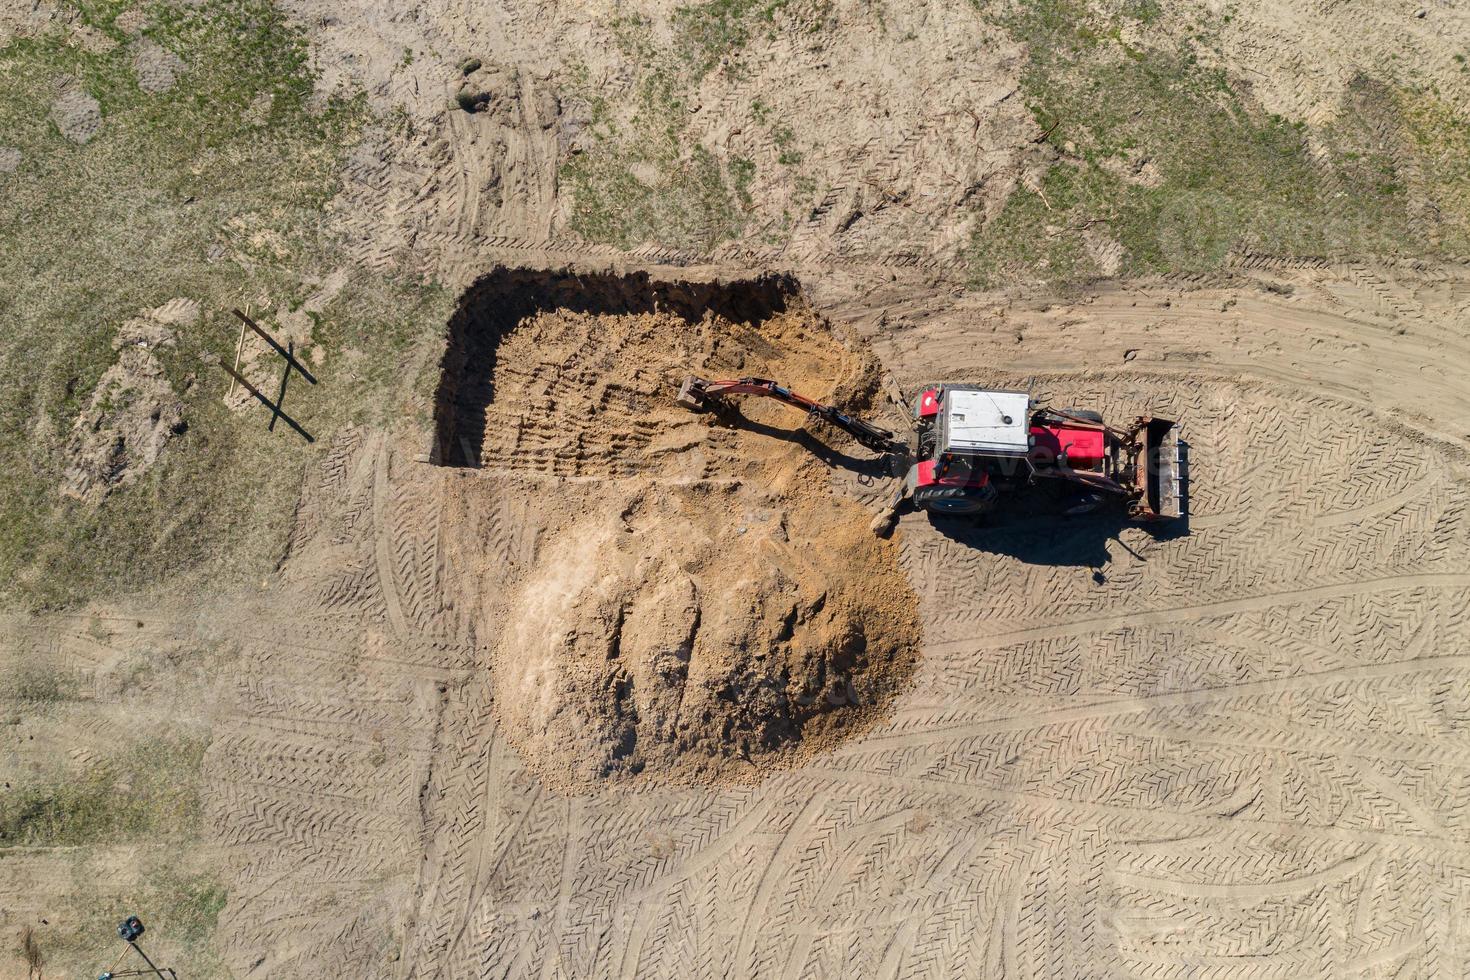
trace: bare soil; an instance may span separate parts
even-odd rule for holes
[[[277,567],[248,587],[108,597],[77,610],[0,615],[2,781],[66,794],[99,772],[139,778],[129,747],[165,719],[199,733],[156,778],[200,787],[188,839],[88,837],[50,847],[0,841],[0,974],[25,975],[26,929],[56,969],[94,976],[117,952],[97,896],[124,896],[169,955],[193,922],[151,871],[200,860],[218,871],[222,907],[199,928],[234,977],[1301,977],[1470,975],[1470,715],[1470,341],[1470,263],[1456,258],[1304,253],[1230,239],[1206,267],[1135,276],[1138,247],[1105,212],[1079,227],[1051,178],[1079,173],[1093,119],[1054,118],[1031,100],[1032,51],[1000,23],[997,4],[872,2],[561,4],[427,0],[408,15],[391,4],[282,0],[281,9],[307,32],[321,94],[359,87],[386,120],[352,148],[326,224],[345,243],[354,279],[421,276],[473,299],[491,268],[514,272],[452,323],[447,387],[326,435],[313,448]],[[863,508],[890,485],[862,452],[779,406],[752,402],[734,420],[689,415],[670,404],[679,377],[765,373],[810,394],[883,414],[874,391],[946,380],[1035,388],[1058,403],[1179,418],[1187,452],[1187,520],[1167,534],[1090,519],[979,526],[906,515],[889,544],[870,537]],[[1129,4],[1114,64],[1161,52],[1219,70],[1243,103],[1304,128],[1327,200],[1353,212],[1329,138],[1355,120],[1364,78],[1402,90],[1408,128],[1368,126],[1383,199],[1422,217],[1410,245],[1466,218],[1465,198],[1438,191],[1433,102],[1467,104],[1465,5],[1243,3]],[[147,471],[146,456],[112,448],[156,445],[170,398],[139,345],[116,350],[117,378],[146,393],[141,414],[88,400],[72,447],[84,495]],[[1100,165],[1176,209],[1161,244],[1188,238],[1204,209],[1164,163],[1121,141]],[[80,153],[119,131],[111,105],[82,91],[66,69],[37,111]],[[976,288],[973,237],[1029,193],[1039,218],[999,257],[1027,268],[1014,288]],[[684,280],[747,277],[762,269],[800,277],[812,308],[729,302]],[[201,68],[73,25],[78,49],[123,42],[149,96],[191,92]],[[1059,293],[1037,247],[1073,236],[1089,277]],[[70,15],[45,2],[0,8],[0,44]],[[19,180],[42,161],[28,145],[3,137],[0,180]],[[266,325],[304,350],[316,297]],[[242,370],[269,388],[275,356],[248,338]],[[268,256],[243,202],[223,233]],[[1063,24],[1108,5],[1025,4]],[[724,193],[699,197],[702,156],[719,161]],[[437,341],[401,355],[403,376],[441,356]],[[351,356],[324,365],[322,389],[342,393]],[[134,7],[115,20],[129,38],[153,15]],[[274,126],[269,95],[241,116]]]
[[[751,398],[729,416],[694,415],[672,403],[683,376],[766,376],[820,399],[867,404],[876,392],[873,364],[837,341],[819,318],[802,304],[767,320],[742,324],[711,315],[693,324],[673,314],[542,313],[517,326],[498,346],[483,434],[483,466],[545,473],[553,479],[530,491],[547,526],[540,561],[507,597],[502,583],[480,599],[485,635],[498,635],[492,664],[497,702],[524,758],[553,785],[604,780],[742,781],[817,752],[865,729],[900,691],[913,668],[919,638],[914,599],[891,544],[873,538],[867,510],[834,494],[823,463],[806,443],[846,443],[839,431],[806,431],[799,411]],[[483,481],[461,480],[454,550],[466,567],[482,563],[489,550],[471,530],[485,492]]]
[[[68,461],[61,492],[95,504],[117,488],[137,480],[153,466],[170,441],[187,431],[188,425],[183,402],[166,376],[157,354],[176,343],[178,328],[192,326],[198,319],[197,304],[180,298],[122,324],[112,341],[116,359],[95,386],[87,409],[77,417],[66,450]]]

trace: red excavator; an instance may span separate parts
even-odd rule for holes
[[[860,444],[876,452],[892,454],[908,462],[905,481],[892,510],[906,500],[934,514],[979,515],[994,509],[1002,494],[1017,494],[1048,484],[1068,488],[1063,511],[1080,514],[1111,502],[1122,507],[1128,518],[1140,521],[1170,520],[1182,515],[1178,426],[1174,421],[1142,415],[1122,429],[1109,426],[1097,411],[1032,406],[1030,393],[954,384],[925,386],[911,410],[917,439],[913,445],[868,422],[798,394],[770,380],[757,378],[711,381],[691,376],[683,383],[676,402],[695,411],[725,409],[733,395],[769,397],[806,412],[852,435]]]

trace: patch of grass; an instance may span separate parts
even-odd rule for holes
[[[6,694],[8,699],[23,704],[35,705],[55,703],[69,700],[77,695],[75,677],[63,672],[53,664],[30,661],[25,661],[15,668],[8,679]]]
[[[748,161],[727,159],[719,149],[699,145],[690,135],[691,109],[702,79],[718,67],[737,76],[742,71],[741,55],[752,42],[783,28],[780,15],[800,7],[810,31],[824,28],[833,6],[825,0],[705,0],[677,7],[669,17],[667,41],[652,21],[641,15],[620,16],[608,22],[617,46],[638,75],[630,114],[615,116],[601,87],[591,81],[585,68],[572,68],[569,95],[587,121],[575,153],[561,169],[560,178],[572,198],[571,228],[584,238],[625,248],[654,243],[704,252],[746,230],[745,213],[753,208],[749,187],[755,171]],[[770,117],[770,107],[757,98],[752,102],[751,115],[762,125]],[[780,163],[790,167],[804,159],[800,151],[789,147],[780,151]]]
[[[37,927],[31,941],[57,976],[94,976],[124,952],[116,936],[116,924],[130,915],[140,915],[148,928],[143,944],[157,964],[191,978],[227,977],[231,975],[211,943],[229,894],[215,871],[196,857],[158,844],[129,845],[128,865],[137,871],[137,880],[121,879],[108,871],[108,853],[75,852],[71,886],[64,898],[64,908],[75,910]],[[129,952],[121,965],[126,969],[131,958],[134,967],[143,965]]]
[[[678,53],[690,66],[695,76],[702,76],[715,67],[726,54],[745,46],[751,35],[750,14],[760,5],[760,0],[706,0],[706,2],[680,7],[673,12],[673,23]]]
[[[622,37],[621,43],[647,66],[637,86],[634,112],[620,125],[612,121],[604,97],[576,86],[573,94],[587,107],[589,140],[582,153],[572,156],[560,171],[560,179],[572,194],[571,228],[586,239],[628,248],[648,243],[705,251],[738,234],[745,224],[739,206],[747,206],[753,167],[717,157],[711,150],[687,138],[689,112],[685,95],[693,83],[674,58],[642,46],[647,43],[646,24],[640,24],[635,38]]]
[[[170,864],[157,868],[151,877],[152,890],[158,898],[151,905],[150,912],[155,918],[155,932],[167,932],[171,940],[189,947],[198,947],[213,934],[228,897],[227,888],[211,873],[187,873]]]
[[[738,184],[708,149],[696,145],[685,158],[651,159],[635,154],[590,154],[573,160],[563,168],[562,178],[572,189],[574,200],[571,225],[576,232],[589,240],[612,243],[623,249],[650,242],[680,247],[707,250],[737,233],[744,224],[732,201],[732,182]],[[656,174],[651,183],[634,175],[633,166],[651,167]]]
[[[1436,245],[1446,254],[1470,257],[1470,117],[1428,92],[1396,92],[1396,104],[1406,135],[1418,158],[1426,195],[1434,201],[1439,219],[1433,230],[1437,237]]]
[[[100,592],[143,588],[188,570],[232,581],[253,579],[276,564],[294,506],[301,468],[315,451],[282,425],[267,433],[264,409],[232,414],[220,402],[229,379],[204,357],[232,360],[236,336],[227,309],[264,296],[283,310],[315,291],[315,281],[348,262],[324,228],[323,208],[338,187],[342,155],[371,120],[360,96],[319,97],[304,38],[268,0],[148,3],[146,39],[180,55],[186,65],[168,92],[146,93],[137,86],[129,43],[105,53],[88,53],[59,32],[14,40],[0,50],[0,133],[23,153],[21,166],[0,183],[0,485],[0,598],[39,608],[76,603]],[[116,355],[111,344],[119,324],[179,296],[200,302],[204,319],[155,354],[184,407],[189,431],[172,442],[154,468],[95,507],[59,495],[71,429]],[[293,383],[285,405],[322,443],[350,416],[396,404],[395,359],[413,332],[436,329],[448,301],[432,290],[361,275],[322,314],[314,344],[328,354],[318,387]],[[103,127],[85,146],[67,141],[51,119],[51,105],[62,82],[84,89],[101,105]],[[126,41],[114,22],[127,3],[74,0],[72,10],[83,20]],[[337,355],[361,371],[337,370]]]
[[[748,44],[759,28],[772,24],[779,12],[802,0],[706,0],[676,8],[672,18],[675,51],[697,81],[728,56],[736,54]],[[815,0],[825,13],[831,4]]]
[[[1098,272],[1088,259],[1080,237],[1066,224],[1068,214],[1077,207],[1078,196],[1082,191],[1077,171],[1067,168],[1055,168],[1047,174],[1039,191],[1020,188],[1014,192],[1001,213],[972,244],[970,256],[971,267],[980,284],[987,286],[1026,280],[1036,276],[1063,281],[1082,279]]]
[[[1333,153],[1315,160],[1304,126],[1261,111],[1219,71],[1201,66],[1187,46],[1169,50],[1133,48],[1122,40],[1121,27],[1128,20],[1149,22],[1162,16],[1157,4],[1130,1],[1105,10],[1076,0],[1042,0],[1014,7],[1001,23],[1029,46],[1029,62],[1022,81],[1028,107],[1061,155],[1036,192],[1018,188],[999,215],[977,228],[970,253],[973,284],[986,287],[1022,282],[1063,284],[1096,275],[1099,271],[1086,252],[1083,231],[1106,235],[1124,246],[1122,276],[1219,269],[1233,248],[1246,248],[1280,254],[1402,254],[1419,248],[1407,202],[1400,158],[1374,147],[1357,116],[1335,132],[1319,134]],[[1350,145],[1361,150],[1351,161],[1342,150]]]
[[[777,163],[786,166],[792,166],[801,162],[805,155],[795,148],[795,135],[793,130],[785,124],[777,124],[771,128],[770,135],[774,144],[778,150]]]
[[[197,777],[208,740],[201,737],[179,736],[146,740],[129,746],[126,758],[99,765],[78,776],[53,775],[9,790],[0,798],[0,847],[27,846],[59,847],[125,843],[166,838],[185,839],[197,832],[202,815]]]
[[[748,158],[736,156],[730,159],[728,167],[733,183],[736,196],[742,206],[748,210],[753,207],[754,203],[750,190],[756,171],[756,164]]]

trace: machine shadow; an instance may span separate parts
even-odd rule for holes
[[[877,479],[891,475],[893,471],[893,455],[887,454],[864,457],[853,456],[832,447],[804,428],[789,429],[757,422],[748,418],[733,405],[716,412],[718,424],[754,433],[766,437],[798,445],[830,469],[841,468],[862,477]]]
[[[1133,527],[1145,533],[1151,542],[1167,542],[1189,537],[1188,444],[1180,440],[1180,459],[1182,516],[1169,521],[1151,522],[1130,521],[1120,512],[1106,509],[1085,515],[1069,516],[1060,513],[1061,496],[1044,493],[1024,499],[1004,498],[994,511],[979,518],[924,514],[936,530],[949,539],[974,550],[1012,558],[1027,564],[1092,568],[1099,585],[1106,580],[1105,566],[1113,559],[1112,547],[1145,561],[1149,559],[1122,540],[1123,531]]]

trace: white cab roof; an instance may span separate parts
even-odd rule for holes
[[[1003,455],[1025,454],[1029,448],[1029,395],[1024,392],[946,389],[944,393],[945,451],[960,453]]]

